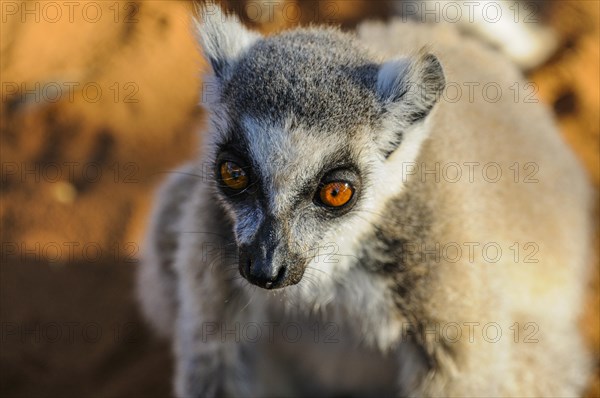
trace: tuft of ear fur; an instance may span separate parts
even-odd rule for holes
[[[393,152],[402,140],[403,134],[411,125],[424,119],[429,114],[441,95],[445,86],[445,76],[440,62],[434,55],[422,50],[415,58],[407,58],[388,61],[381,66],[378,73],[376,91],[391,119],[391,130],[383,145],[386,157]]]
[[[219,6],[212,2],[209,2],[197,8],[197,16],[195,20],[195,25],[198,39],[201,45],[204,55],[211,65],[215,75],[220,80],[224,80],[228,77],[232,67],[241,54],[254,44],[261,37],[259,34],[246,29],[235,15],[226,15]]]

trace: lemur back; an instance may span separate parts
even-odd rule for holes
[[[562,140],[548,111],[534,99],[517,69],[498,54],[460,36],[452,27],[398,23],[361,25],[355,37],[330,28],[297,29],[264,39],[213,7],[199,26],[200,40],[213,71],[210,78],[218,89],[206,106],[211,115],[200,158],[171,175],[159,193],[139,275],[140,302],[145,313],[161,334],[172,339],[176,363],[175,388],[178,396],[293,396],[312,395],[509,396],[580,395],[589,371],[589,360],[576,325],[587,273],[590,191],[582,170]],[[274,325],[302,330],[297,341],[274,330]],[[257,329],[262,338],[243,333]]]

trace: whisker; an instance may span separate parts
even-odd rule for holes
[[[198,178],[204,180],[207,178],[207,175],[201,175],[193,173],[181,171],[179,170],[168,170],[166,171],[161,171],[150,174],[150,176],[160,175],[165,174],[179,174]]]
[[[252,293],[249,299],[247,304],[238,311],[238,313],[240,313],[246,309],[251,303],[253,300],[254,299],[257,287],[254,284],[254,290],[253,288]]]

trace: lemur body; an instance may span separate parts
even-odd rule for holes
[[[510,87],[526,85],[516,68],[498,55],[460,37],[449,27],[425,27],[415,24],[363,25],[355,38],[332,29],[300,29],[265,38],[244,29],[234,17],[225,17],[214,9],[200,27],[201,43],[214,71],[213,82],[219,88],[209,103],[210,123],[200,158],[177,172],[162,186],[148,238],[138,284],[143,310],[162,334],[173,339],[176,364],[175,387],[178,396],[286,396],[354,394],[428,396],[570,396],[580,394],[588,374],[588,358],[577,330],[589,243],[589,189],[579,165],[563,143],[548,111],[541,104],[516,101]],[[332,181],[346,181],[354,191],[347,205],[335,210],[319,203],[319,190]],[[304,327],[301,340],[265,337],[274,323],[282,327],[290,323]],[[467,94],[472,83],[492,83],[503,91],[496,102]],[[510,247],[522,249],[528,242],[538,249],[533,263],[517,259]],[[430,174],[452,163],[462,166],[463,177],[459,179]],[[493,162],[506,178],[466,174]],[[536,172],[529,184],[509,173],[530,163]],[[315,344],[314,324],[331,326],[336,344],[329,344],[322,331]],[[257,341],[239,334],[249,323],[258,326],[263,337]],[[463,96],[449,100],[441,91],[452,86],[463,87]],[[481,248],[489,242],[503,250],[493,261]],[[234,181],[248,184],[238,191],[222,175],[235,169]],[[364,47],[394,59],[383,63]],[[461,255],[442,253],[441,248],[462,248]],[[418,50],[428,44],[430,53]]]

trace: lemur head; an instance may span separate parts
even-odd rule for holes
[[[205,55],[212,67],[213,96],[206,105],[210,113],[211,129],[206,155],[214,165],[215,194],[230,217],[239,251],[239,269],[242,276],[255,285],[269,289],[279,288],[300,283],[307,269],[318,270],[311,279],[332,280],[332,273],[350,269],[354,246],[379,212],[385,200],[402,189],[401,162],[414,161],[427,134],[424,121],[435,104],[444,85],[444,74],[436,56],[422,52],[414,57],[381,62],[362,48],[356,39],[333,28],[298,29],[265,38],[244,28],[235,17],[223,15],[217,6],[207,6],[198,25],[200,41]]]

